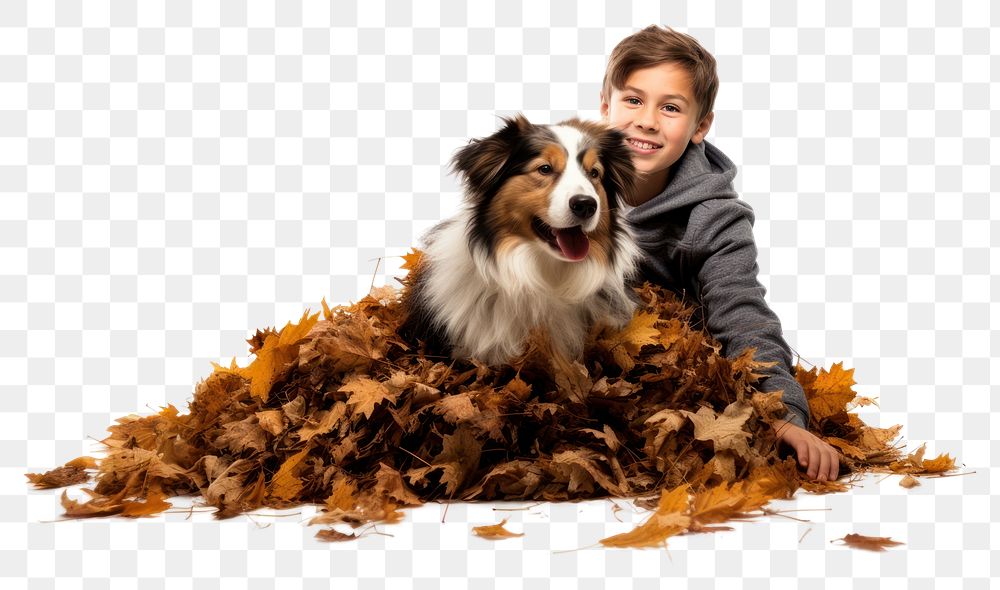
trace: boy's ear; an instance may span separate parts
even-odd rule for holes
[[[605,98],[605,97],[601,91],[599,101],[600,99],[600,112],[602,119],[607,119],[609,110],[609,104]]]
[[[693,143],[697,144],[701,143],[709,131],[714,120],[714,111],[707,114],[701,121],[695,131],[691,139]]]

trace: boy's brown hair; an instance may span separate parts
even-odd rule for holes
[[[635,70],[656,66],[662,63],[676,63],[687,71],[691,81],[693,97],[699,109],[697,120],[712,112],[719,85],[715,58],[695,38],[667,27],[651,25],[620,41],[610,55],[602,86],[603,100],[609,103],[613,89],[622,89],[629,75]]]

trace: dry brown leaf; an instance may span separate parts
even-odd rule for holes
[[[267,410],[254,413],[258,419],[258,423],[262,429],[274,436],[278,436],[284,431],[285,427],[282,410]]]
[[[400,473],[396,470],[383,463],[380,463],[378,472],[376,474],[376,483],[374,489],[375,493],[392,499],[402,505],[421,505],[422,503],[418,495],[406,486]]]
[[[243,420],[222,425],[224,432],[215,439],[215,446],[221,449],[226,448],[235,453],[239,453],[246,449],[251,449],[257,451],[265,451],[267,443],[267,433],[259,426],[257,415],[251,415]]]
[[[836,437],[829,437],[824,440],[831,445],[837,448],[846,455],[855,459],[863,460],[867,457],[867,453],[846,441]]]
[[[440,468],[443,472],[440,481],[446,485],[445,493],[451,497],[466,479],[478,466],[482,444],[468,428],[460,427],[452,434],[444,436],[443,449],[434,459],[433,464],[435,468]]]
[[[358,539],[359,537],[353,533],[349,534],[343,533],[331,528],[329,529],[321,529],[315,534],[315,538],[321,541],[330,542],[353,541]]]
[[[761,393],[753,387],[769,364],[757,361],[751,348],[730,359],[720,356],[721,344],[690,324],[696,308],[648,282],[634,291],[642,302],[638,314],[622,333],[592,331],[583,358],[565,359],[550,353],[552,343],[534,330],[526,353],[509,366],[490,367],[473,360],[453,360],[402,338],[397,332],[407,313],[406,296],[380,286],[353,305],[322,306],[322,321],[306,313],[297,325],[259,330],[248,341],[254,360],[247,368],[220,367],[197,385],[186,415],[170,404],[151,416],[125,416],[108,428],[107,456],[99,460],[80,458],[66,468],[97,470],[88,503],[66,502],[69,517],[156,513],[172,495],[200,494],[221,519],[263,506],[280,508],[306,503],[323,504],[325,511],[312,520],[319,524],[395,522],[402,518],[401,506],[445,498],[554,501],[610,495],[652,498],[658,514],[632,533],[609,539],[607,544],[652,546],[684,531],[719,530],[724,521],[754,515],[769,498],[788,497],[799,488],[823,493],[845,488],[843,482],[804,482],[793,458],[782,459],[768,421],[785,414],[780,392]],[[848,471],[937,473],[955,468],[948,454],[929,460],[920,453],[904,457],[892,444],[901,427],[872,428],[848,410],[866,402],[851,390],[853,372],[836,365],[828,371],[795,369],[814,411],[813,432],[842,451]],[[415,251],[407,263],[418,276],[421,257]],[[662,503],[684,485],[684,497]]]
[[[751,453],[746,441],[752,436],[742,428],[752,413],[753,409],[749,402],[737,401],[728,405],[721,416],[716,416],[715,412],[710,408],[702,406],[697,413],[681,410],[682,414],[688,417],[694,425],[695,439],[714,442],[716,452],[728,449],[745,458]]]
[[[331,431],[336,424],[346,415],[347,405],[343,402],[337,401],[330,410],[319,410],[316,414],[315,419],[306,418],[306,423],[300,428],[298,432],[300,440],[307,441],[317,435],[325,434]]]
[[[83,468],[64,466],[45,472],[44,474],[30,473],[25,474],[26,476],[36,488],[41,489],[59,488],[86,482],[89,480],[89,476]]]
[[[687,513],[689,505],[689,486],[685,484],[669,491],[663,489],[657,509],[650,517],[634,530],[599,540],[601,544],[611,547],[631,547],[635,548],[658,547],[665,547],[667,538],[683,532],[690,524],[690,517]]]
[[[124,492],[108,497],[97,494],[90,501],[83,503],[69,499],[65,490],[61,497],[61,503],[65,511],[65,516],[73,518],[84,518],[117,515],[129,517],[152,516],[172,507],[170,503],[164,501],[161,493],[152,490],[146,500],[124,500]]]
[[[386,385],[378,381],[364,377],[353,377],[337,391],[350,393],[347,403],[351,407],[354,414],[364,415],[366,419],[370,419],[375,407],[384,401],[395,402],[397,394],[391,392]]]
[[[152,516],[160,513],[172,507],[172,503],[166,502],[162,493],[152,490],[144,501],[125,502],[124,507],[120,515],[127,517],[135,517]]]
[[[571,495],[581,490],[591,495],[594,491],[594,483],[598,484],[605,490],[619,496],[623,494],[620,488],[598,464],[608,461],[604,456],[590,449],[581,448],[555,453],[552,457],[551,470],[559,476],[561,481],[568,481],[567,490]]]
[[[508,519],[504,518],[500,523],[494,525],[490,525],[473,527],[472,532],[476,535],[483,538],[491,540],[497,540],[507,538],[524,536],[523,533],[513,533],[504,528]]]
[[[844,537],[839,539],[835,539],[834,541],[842,540],[848,547],[873,551],[884,551],[888,547],[903,545],[903,543],[894,541],[888,537],[875,537],[856,534],[849,534]]]
[[[432,410],[443,417],[448,423],[455,424],[472,419],[476,416],[477,410],[473,404],[471,396],[469,392],[465,392],[444,397],[432,404]]]

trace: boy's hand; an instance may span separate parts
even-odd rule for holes
[[[807,469],[807,475],[809,479],[823,481],[835,481],[838,475],[840,459],[837,451],[830,445],[809,431],[785,420],[775,420],[770,425],[775,429],[778,439],[789,445],[795,452],[801,466]]]

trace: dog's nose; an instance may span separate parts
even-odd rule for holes
[[[585,195],[575,195],[569,199],[569,205],[571,210],[576,217],[585,220],[593,216],[597,208],[597,201],[592,197]]]

